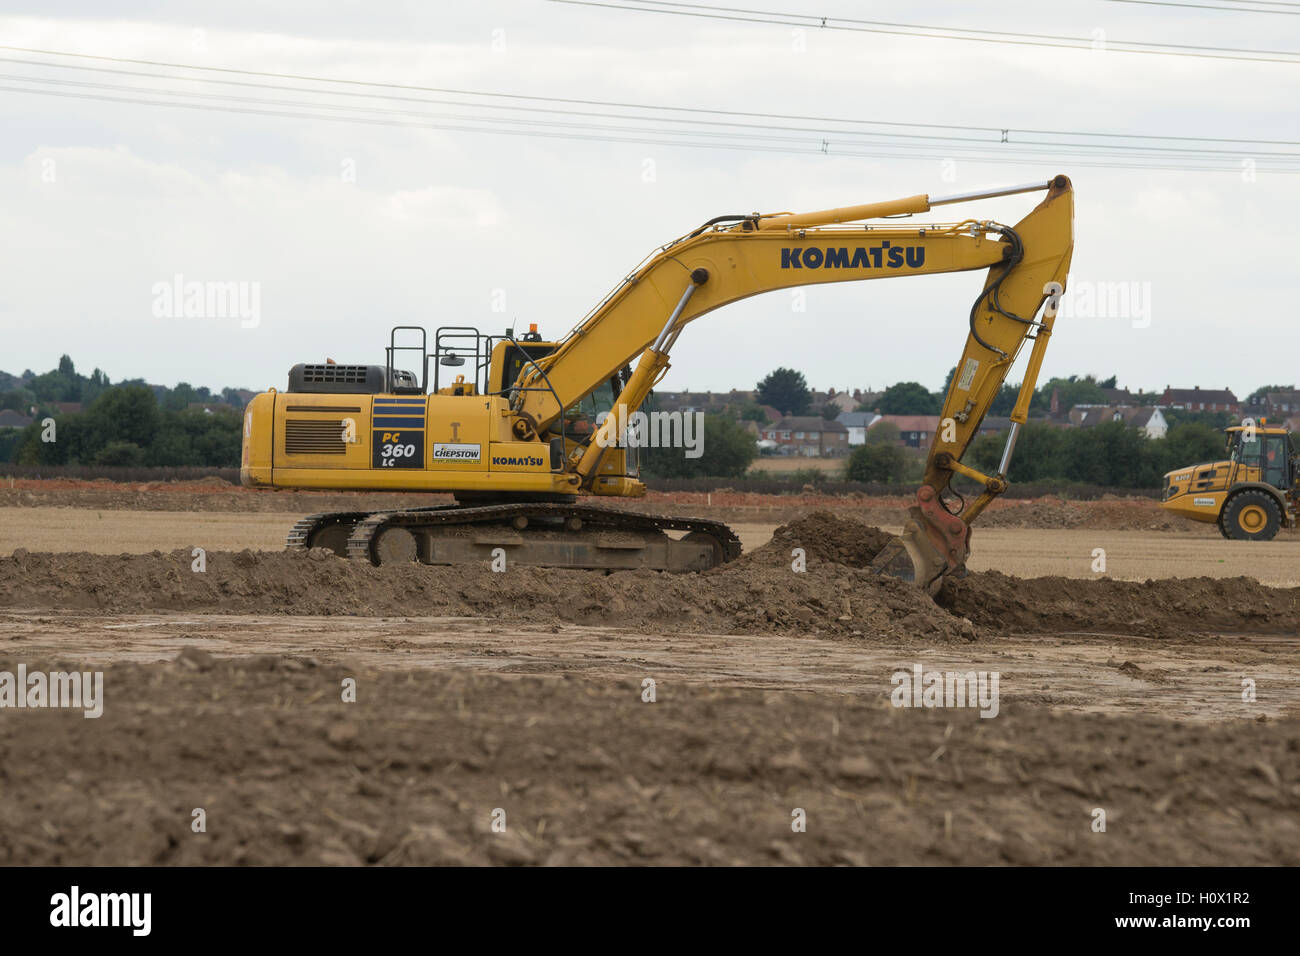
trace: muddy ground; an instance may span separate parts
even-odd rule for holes
[[[817,511],[792,521],[733,564],[699,575],[361,566],[324,552],[212,551],[198,574],[189,551],[112,555],[21,550],[0,559],[0,670],[85,668],[105,671],[104,716],[49,710],[0,710],[0,863],[944,863],[1219,864],[1300,862],[1300,587],[1270,588],[1251,577],[1132,581],[976,573],[947,585],[936,601],[864,568],[887,534],[840,512]],[[974,707],[892,707],[893,675],[918,665],[927,670],[999,673],[998,714],[982,719]],[[807,571],[790,568],[792,547],[807,551]],[[207,832],[191,831],[193,809],[206,811]],[[341,700],[345,679],[356,680],[356,702]],[[506,831],[493,832],[494,811],[505,811]],[[790,829],[797,810],[806,814],[806,832]],[[1106,832],[1094,831],[1095,810],[1105,810]]]
[[[99,720],[46,711],[0,722],[6,797],[0,808],[0,863],[282,864],[1001,864],[1300,863],[1295,722],[1185,724],[1144,716],[1119,719],[1025,707],[986,721],[968,712],[898,711],[875,698],[664,684],[648,704],[638,679],[594,681],[568,675],[508,677],[465,669],[371,672],[287,657],[211,661],[197,654],[176,664],[113,665],[104,677],[116,700]],[[346,677],[358,681],[358,703],[340,703],[338,689]],[[1106,832],[1091,830],[1096,809],[1106,810]],[[191,830],[194,810],[204,811],[206,833]],[[791,829],[802,812],[805,832]]]

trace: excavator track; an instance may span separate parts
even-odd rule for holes
[[[726,524],[708,519],[650,514],[563,503],[543,502],[465,506],[452,505],[394,511],[323,513],[302,518],[290,531],[286,544],[291,549],[302,549],[337,527],[339,531],[325,545],[352,559],[376,564],[401,563],[459,564],[490,560],[499,554],[527,565],[612,570],[643,568],[673,571],[700,571],[737,558],[741,552],[740,540]],[[687,531],[681,541],[668,538],[667,531]],[[342,530],[348,530],[345,550],[338,546]]]
[[[348,533],[339,535],[344,546],[353,526],[373,513],[361,510],[360,512],[329,512],[312,514],[304,517],[295,523],[286,537],[286,550],[305,550],[311,547],[332,547],[331,544],[319,542],[319,534],[328,532],[332,528],[338,528]],[[452,504],[425,508],[408,509],[406,513],[438,510],[458,507]]]

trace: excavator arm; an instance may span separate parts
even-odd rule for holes
[[[720,217],[656,252],[594,309],[551,354],[532,364],[521,376],[512,403],[517,437],[531,438],[549,429],[569,407],[636,359],[615,404],[635,412],[667,370],[671,349],[687,323],[732,302],[764,292],[807,285],[987,269],[982,290],[969,310],[966,343],[943,404],[941,424],[930,446],[924,478],[902,536],[876,558],[877,570],[908,579],[933,592],[947,574],[962,572],[969,551],[970,523],[1007,486],[1006,475],[1018,430],[1025,421],[1070,264],[1073,245],[1073,191],[1068,177],[1058,176],[1047,182],[940,198],[921,196],[810,213]],[[1025,343],[1033,342],[998,473],[986,476],[960,462]],[[1046,191],[1043,201],[1014,226],[970,219],[958,223],[905,226],[877,221],[929,212],[933,207],[1031,191]],[[621,415],[609,415],[590,443],[575,448],[568,466],[590,489],[605,449],[616,442]],[[984,492],[959,515],[950,511],[944,493],[955,473],[979,482]]]

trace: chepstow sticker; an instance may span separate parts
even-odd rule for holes
[[[130,927],[134,936],[148,936],[151,931],[151,893],[82,893],[77,885],[73,885],[69,893],[56,893],[51,898],[50,925],[56,927]]]
[[[1216,505],[1216,501],[1214,498],[1200,497],[1194,497],[1193,502],[1194,506],[1203,507],[1212,507]]]
[[[916,269],[923,267],[926,251],[924,246],[898,246],[884,240],[879,246],[849,248],[845,247],[782,247],[781,252],[781,268],[826,268],[885,268],[896,269],[905,266]]]
[[[478,462],[481,458],[481,444],[455,443],[435,443],[433,447],[432,460],[437,461],[467,461]]]
[[[103,715],[103,672],[89,672],[37,671],[29,674],[26,665],[19,664],[16,672],[0,671],[0,709],[9,708],[23,709],[56,708],[83,709],[85,718],[94,719]]]

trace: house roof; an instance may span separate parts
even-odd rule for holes
[[[18,428],[25,427],[33,422],[32,418],[12,410],[6,409],[0,412],[0,428]]]
[[[1163,403],[1168,404],[1180,404],[1201,403],[1234,405],[1238,404],[1238,400],[1230,389],[1219,390],[1194,388],[1190,389],[1176,389],[1167,387],[1163,395]]]
[[[882,415],[868,427],[875,427],[881,422],[887,421],[896,424],[901,432],[920,432],[933,433],[939,428],[940,416],[934,415]]]
[[[1068,416],[1070,423],[1077,427],[1087,428],[1106,422],[1118,420],[1131,425],[1146,426],[1159,411],[1157,406],[1095,405],[1076,405],[1070,409]]]
[[[793,430],[823,432],[846,432],[847,428],[840,422],[812,416],[795,416],[784,418],[773,426],[768,426],[783,430]]]
[[[871,412],[862,412],[846,411],[836,417],[836,421],[848,427],[870,427],[879,416]]]

